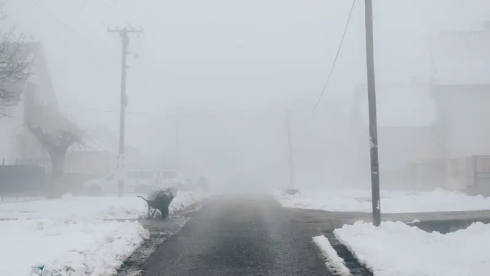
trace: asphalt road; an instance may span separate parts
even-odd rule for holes
[[[312,237],[321,234],[318,228],[307,222],[312,220],[299,212],[283,208],[271,198],[265,197],[255,197],[246,199],[234,197],[227,197],[214,200],[205,205],[201,210],[193,213],[192,217],[179,232],[167,240],[150,256],[142,267],[142,275],[150,276],[167,275],[279,275],[331,275],[325,265],[325,261],[319,250],[312,242]]]

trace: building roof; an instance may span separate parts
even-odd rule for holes
[[[414,127],[429,126],[435,123],[437,116],[436,103],[430,92],[430,85],[426,84],[376,84],[377,120],[379,127]],[[355,109],[359,122],[363,126],[367,126],[369,122],[368,104],[367,95],[367,85],[359,86],[356,95],[356,105]]]
[[[29,82],[33,83],[39,86],[39,90],[40,96],[43,102],[51,108],[59,109],[57,99],[47,61],[41,43],[25,43],[25,46],[28,50],[30,54],[34,55],[34,61],[31,68],[31,72],[32,74],[29,78]]]
[[[37,115],[33,111],[33,106],[39,105],[53,113],[59,113],[59,109],[56,96],[42,46],[40,43],[31,42],[12,45],[12,50],[15,55],[21,62],[24,58],[29,64],[28,69],[29,75],[26,79],[22,79],[18,81],[11,87],[12,91],[19,91],[23,92],[21,99],[24,105],[24,115],[26,118],[33,119]]]
[[[490,84],[490,29],[488,27],[480,31],[473,31],[445,33],[432,37],[430,45],[434,79],[435,83],[443,85]]]

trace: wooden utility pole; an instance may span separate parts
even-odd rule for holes
[[[290,122],[290,112],[288,109],[286,116],[287,131],[288,141],[288,156],[289,180],[289,189],[293,190],[294,188],[295,190],[294,171],[294,166],[293,151],[292,138]]]
[[[126,77],[127,65],[126,61],[128,53],[129,39],[128,34],[133,33],[141,33],[144,31],[141,29],[137,30],[124,28],[122,29],[108,29],[108,32],[112,32],[119,33],[122,40],[122,71],[121,84],[120,107],[120,124],[119,147],[118,163],[117,166],[119,171],[120,169],[118,189],[118,194],[121,198],[124,194],[124,184],[126,176],[124,172],[126,168],[125,155],[125,109],[127,106],[126,83]]]
[[[369,125],[370,145],[371,180],[373,224],[376,226],[380,226],[381,221],[380,200],[380,178],[379,169],[378,150],[377,127],[376,97],[375,84],[374,52],[373,28],[372,11],[372,0],[365,0],[365,17],[366,39],[367,76],[368,86]]]
[[[175,126],[176,126],[175,133],[176,134],[175,139],[176,139],[175,144],[176,150],[176,170],[180,170],[181,168],[181,159],[180,140],[180,135],[181,129],[180,131],[181,119],[181,109],[177,110]]]

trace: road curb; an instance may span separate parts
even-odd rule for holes
[[[352,276],[373,276],[372,272],[357,260],[357,259],[347,247],[338,240],[332,230],[327,232],[323,234],[327,238],[331,245],[337,253],[339,257],[343,259],[345,263],[345,266],[349,269]]]

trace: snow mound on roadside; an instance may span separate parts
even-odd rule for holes
[[[174,199],[169,207],[170,213],[172,214],[177,212],[188,208],[194,205],[198,204],[202,202],[208,198],[208,195],[203,193],[198,193],[186,191],[182,192],[178,192],[177,196]]]
[[[381,209],[383,213],[417,213],[430,212],[463,211],[490,210],[490,198],[485,198],[481,196],[470,196],[454,191],[450,191],[438,189],[427,192],[393,191],[381,191]],[[276,192],[275,197],[284,208],[292,208],[322,210],[336,212],[363,212],[367,213],[371,212],[371,190],[325,190],[323,191],[301,191],[301,194],[293,195],[283,195]]]
[[[355,257],[377,276],[391,276],[395,275],[402,276],[424,275],[439,276],[486,276],[490,270],[490,261],[487,253],[490,246],[490,224],[475,223],[465,229],[453,233],[443,234],[436,232],[429,233],[401,222],[383,222],[380,227],[375,227],[371,223],[357,222],[353,225],[344,225],[341,229],[336,229],[334,233],[338,240],[348,247]]]
[[[23,220],[0,221],[0,243],[3,249],[0,254],[0,275],[19,276],[30,275],[32,267],[44,265],[47,271],[59,271],[69,267],[71,272],[62,273],[63,276],[68,275],[75,276],[82,275],[101,276],[114,275],[117,269],[127,257],[149,237],[149,232],[142,227],[138,222],[126,222],[91,220],[76,221],[68,218],[63,219],[45,219]]]
[[[326,266],[333,274],[343,276],[351,276],[350,270],[346,266],[344,260],[340,257],[339,257],[337,253],[328,240],[325,236],[324,235],[313,237],[313,242],[319,247],[323,254],[326,259]]]

